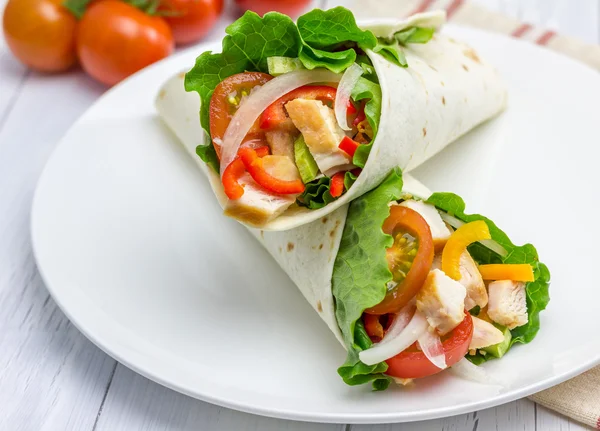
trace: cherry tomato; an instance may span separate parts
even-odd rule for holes
[[[159,12],[163,11],[167,13],[164,18],[171,28],[175,42],[178,44],[185,44],[197,41],[203,37],[213,28],[215,23],[219,17],[223,7],[223,0],[162,0]]]
[[[432,375],[442,371],[429,360],[422,351],[417,350],[416,346],[414,345],[408,349],[393,357],[387,360],[388,368],[386,374],[394,377],[407,379],[412,378],[420,378]],[[466,354],[473,335],[473,323],[470,314],[466,311],[465,318],[456,328],[443,338],[442,343],[447,365],[452,366],[464,357]]]
[[[390,214],[383,224],[382,231],[395,237],[394,245],[387,250],[388,264],[398,286],[388,291],[383,301],[374,307],[365,311],[369,314],[381,315],[389,313],[396,313],[414,297],[423,285],[432,265],[434,254],[434,246],[430,229],[428,223],[417,212],[406,207],[395,205],[390,208]]]
[[[128,76],[149,65],[168,56],[174,50],[174,43],[170,28],[162,18],[148,15],[133,6],[117,0],[102,0],[89,6],[79,23],[77,34],[77,52],[82,66],[86,72],[99,81],[108,85],[114,85]]]
[[[250,93],[253,88],[258,85],[262,85],[272,79],[272,76],[261,72],[245,72],[230,76],[218,84],[211,98],[209,107],[210,125],[210,131],[214,147],[220,159],[220,144],[216,143],[215,140],[219,141],[223,139],[228,126],[240,103],[241,97]],[[250,135],[262,135],[257,122],[248,134]]]
[[[68,69],[76,62],[75,39],[77,21],[75,17],[65,8],[61,4],[63,0],[9,0],[4,11],[3,22],[4,35],[8,46],[14,55],[27,66],[40,71],[49,72],[58,72]]]
[[[251,10],[262,16],[266,13],[271,11],[275,11],[283,13],[287,15],[294,16],[299,15],[309,4],[311,0],[234,0],[239,8],[244,11]]]

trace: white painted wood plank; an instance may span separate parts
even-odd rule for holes
[[[137,374],[123,366],[119,365],[113,379],[97,425],[96,431],[126,431],[133,430],[156,431],[185,431],[189,430],[218,431],[248,431],[252,430],[269,431],[344,431],[344,425],[313,424],[266,418],[230,410],[205,403],[175,392],[159,385]]]
[[[4,39],[3,32],[0,32],[0,121],[0,131],[8,112],[19,90],[22,85],[27,74],[27,69],[16,60],[13,57],[8,48]],[[7,0],[0,0],[0,10],[3,11]]]
[[[473,413],[445,418],[426,421],[401,424],[373,425],[354,425],[350,427],[351,431],[427,431],[431,430],[454,431],[475,431],[479,430],[486,431],[492,429],[507,431],[527,431],[535,429],[535,404],[525,398],[511,403]]]
[[[71,326],[65,330],[57,331],[38,331],[0,330],[0,419],[0,430],[27,430],[44,431],[67,430],[91,430],[96,419],[97,413],[105,394],[106,387],[116,363],[94,346]]]
[[[0,430],[91,430],[116,363],[95,347],[73,328],[51,299],[41,280],[33,259],[30,241],[29,218],[32,195],[38,177],[46,160],[59,138],[87,106],[100,94],[101,90],[80,73],[75,72],[66,75],[46,76],[32,74],[18,90],[0,132],[0,353]]]
[[[547,430],[558,431],[589,431],[590,428],[557,413],[544,407],[537,405],[537,422],[536,420],[537,430],[543,431]]]

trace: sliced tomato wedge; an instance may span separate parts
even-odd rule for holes
[[[397,355],[387,360],[388,368],[385,374],[394,377],[406,379],[412,379],[426,377],[443,371],[436,366],[427,358],[423,352],[417,349],[416,345],[414,345]],[[442,339],[442,345],[446,360],[446,364],[450,367],[463,358],[467,353],[473,334],[473,322],[469,313],[465,311],[465,318],[457,327]]]
[[[396,282],[398,283],[395,287],[388,291],[383,301],[377,305],[364,312],[368,314],[380,315],[399,312],[417,293],[423,285],[433,263],[434,251],[434,246],[430,229],[428,224],[418,212],[406,207],[395,205],[390,208],[390,214],[383,224],[382,229],[386,234],[392,235],[395,239],[394,245],[387,250],[388,264]],[[406,251],[403,245],[405,238],[407,242],[414,241],[417,248],[416,254]]]
[[[210,131],[214,147],[220,159],[220,144],[216,143],[222,140],[234,114],[237,110],[242,97],[249,94],[254,87],[264,84],[273,78],[272,76],[264,73],[256,72],[245,72],[230,76],[218,84],[211,98],[209,109]],[[245,140],[251,139],[262,138],[263,133],[259,126],[257,121],[250,130]]]
[[[260,127],[265,130],[282,127],[289,128],[294,126],[288,117],[284,108],[285,104],[290,101],[295,99],[320,100],[324,102],[333,102],[335,100],[337,89],[333,87],[320,85],[318,86],[307,85],[298,88],[284,95],[268,107],[263,113],[260,119]]]

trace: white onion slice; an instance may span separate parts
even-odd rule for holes
[[[400,353],[409,347],[421,337],[428,329],[429,325],[425,317],[420,311],[416,310],[411,320],[401,333],[394,338],[388,341],[375,344],[370,348],[359,353],[359,357],[362,362],[367,365],[374,365],[386,360]]]
[[[363,73],[363,68],[354,62],[343,74],[337,90],[335,102],[335,116],[340,127],[344,130],[351,130],[351,128],[347,122],[347,108],[351,93],[356,84]]]
[[[442,344],[439,336],[431,331],[427,330],[418,340],[419,346],[427,358],[432,363],[437,367],[441,369],[447,369],[446,359]]]
[[[502,257],[507,257],[508,253],[505,248],[495,241],[491,239],[478,241],[487,248],[496,253]],[[443,211],[439,211],[440,215],[444,221],[457,230],[461,226],[465,224],[462,220],[460,220],[455,217],[448,214]]]
[[[301,86],[318,82],[338,82],[341,76],[326,69],[316,69],[314,70],[298,70],[281,75],[267,82],[247,97],[234,115],[223,138],[223,145],[221,149],[221,176],[237,154],[242,141],[256,120],[267,107],[284,95]]]
[[[414,314],[416,307],[414,298],[405,306],[404,306],[396,316],[392,324],[388,329],[383,339],[379,343],[379,345],[385,344],[389,342],[398,336],[406,327],[411,320]]]
[[[458,377],[468,380],[480,383],[497,385],[502,386],[506,386],[498,380],[491,377],[483,367],[475,365],[465,358],[464,358],[449,368],[451,372]]]

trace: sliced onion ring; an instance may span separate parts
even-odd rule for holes
[[[416,308],[415,303],[414,297],[407,305],[400,310],[395,317],[392,323],[386,332],[385,336],[379,343],[379,345],[387,343],[395,338],[404,330],[411,320],[414,314]]]
[[[347,122],[347,110],[350,99],[351,93],[356,84],[363,73],[363,68],[354,62],[343,74],[337,90],[335,102],[335,114],[338,124],[342,129],[347,131],[352,129]]]
[[[508,253],[506,249],[494,240],[487,239],[487,240],[478,241],[479,243],[502,257],[507,257]],[[456,229],[465,224],[463,221],[442,211],[438,211],[443,220],[451,226]]]
[[[489,375],[483,367],[475,365],[465,358],[464,358],[459,361],[450,367],[451,372],[458,377],[468,380],[484,384],[498,385],[502,387],[506,387],[509,385],[502,381]]]
[[[419,346],[427,358],[432,364],[441,369],[446,369],[447,367],[446,359],[442,343],[439,336],[428,330],[418,339]]]
[[[221,176],[235,157],[243,140],[256,120],[268,107],[282,96],[299,87],[318,82],[340,82],[341,76],[325,69],[316,69],[314,70],[298,70],[281,75],[265,83],[261,88],[250,94],[234,115],[223,138],[223,144],[221,148]]]
[[[424,315],[417,309],[412,318],[406,327],[395,337],[387,341],[385,336],[381,343],[375,344],[370,348],[359,353],[359,357],[362,362],[367,365],[374,365],[384,361],[400,353],[409,347],[421,337],[428,329],[429,325]]]

